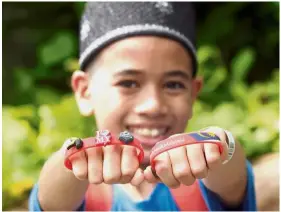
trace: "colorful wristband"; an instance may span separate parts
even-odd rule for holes
[[[98,131],[96,137],[91,137],[83,139],[77,138],[71,138],[66,141],[66,147],[64,164],[66,168],[72,170],[72,165],[70,160],[69,159],[72,155],[90,148],[105,146],[110,145],[128,145],[136,147],[138,151],[138,157],[139,163],[141,163],[143,159],[144,155],[144,152],[142,147],[139,141],[135,138],[128,132],[127,131],[123,132],[121,132],[118,138],[112,135],[111,134],[108,130],[104,130],[102,131]]]
[[[153,171],[154,169],[155,171],[155,160],[154,162],[155,157],[164,152],[178,147],[200,143],[209,143],[218,145],[220,153],[222,153],[223,149],[223,147],[219,138],[219,137],[212,133],[204,132],[194,132],[192,133],[180,134],[174,135],[164,140],[157,143],[152,149],[150,156],[150,163]]]

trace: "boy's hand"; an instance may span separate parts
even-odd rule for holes
[[[130,183],[136,186],[140,184],[144,180],[144,176],[141,169],[139,167],[139,162],[137,156],[137,151],[135,147],[126,145],[108,145],[110,146],[90,148],[80,152],[70,157],[70,160],[72,164],[72,169],[73,173],[77,179],[82,180],[88,180],[89,183],[96,184],[104,183],[109,184],[114,184],[118,183],[121,184]]]
[[[154,183],[160,180],[169,187],[176,188],[180,186],[180,184],[188,185],[192,185],[196,179],[201,179],[207,177],[209,171],[214,171],[221,166],[223,161],[227,158],[227,138],[223,129],[216,127],[211,127],[202,131],[214,133],[219,137],[221,141],[223,146],[223,150],[222,154],[220,154],[218,146],[214,144],[196,144],[188,145],[172,149],[168,151],[164,152],[160,154],[154,159],[155,163],[155,171],[160,179],[156,178],[151,169],[151,166],[147,167],[144,172],[145,178],[148,182]]]

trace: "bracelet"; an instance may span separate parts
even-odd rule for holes
[[[224,130],[227,136],[228,142],[228,157],[225,161],[224,160],[222,164],[225,164],[230,161],[234,154],[235,150],[235,141],[233,136],[232,133],[226,130]]]
[[[171,136],[168,138],[164,140],[159,142],[152,148],[150,156],[150,162],[152,170],[155,170],[155,163],[154,161],[155,157],[162,153],[171,149],[172,149],[183,146],[188,145],[200,143],[210,143],[218,145],[220,153],[222,153],[223,149],[222,142],[221,144],[220,138],[213,133],[205,132],[192,132],[194,133],[179,134]]]
[[[90,148],[105,146],[110,145],[128,145],[136,147],[138,152],[138,157],[139,163],[141,163],[143,159],[144,155],[144,152],[140,142],[131,134],[127,131],[121,132],[118,138],[112,135],[111,134],[108,130],[103,130],[101,131],[97,131],[97,136],[95,137],[91,137],[82,139],[80,138],[71,138],[66,141],[64,145],[66,146],[64,163],[65,167],[71,170],[72,170],[72,165],[70,160],[69,159],[72,155]]]

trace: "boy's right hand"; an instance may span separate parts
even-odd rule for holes
[[[79,152],[73,155],[69,158],[72,164],[72,171],[76,178],[80,180],[88,180],[92,184],[99,184],[103,183],[110,184],[123,184],[130,183],[135,186],[139,185],[144,179],[143,171],[139,167],[139,163],[137,155],[137,150],[135,147],[126,145],[109,145],[104,147],[96,147],[87,149]]]

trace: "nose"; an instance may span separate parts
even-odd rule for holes
[[[142,115],[153,118],[164,116],[168,113],[168,103],[163,94],[161,94],[161,91],[157,91],[156,89],[151,89],[148,91],[144,91],[140,99],[141,99],[135,108],[135,112],[140,115]]]

